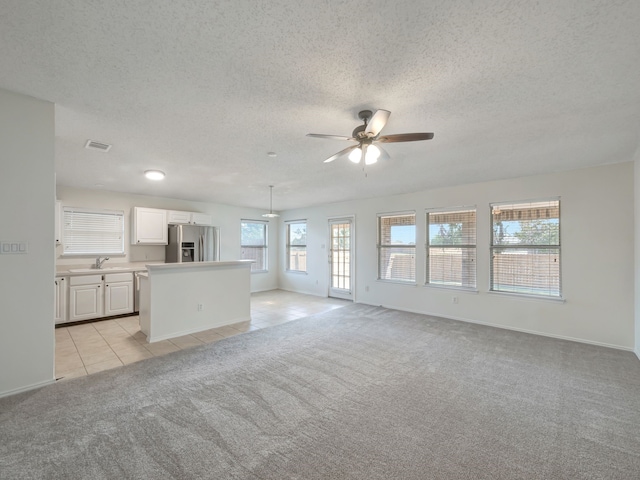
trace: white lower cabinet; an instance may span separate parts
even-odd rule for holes
[[[70,277],[69,288],[69,322],[102,317],[104,309],[103,280],[102,275],[88,275],[86,276],[80,276]]]
[[[134,285],[132,272],[97,275],[71,276],[69,280],[69,296],[68,315],[67,319],[56,323],[71,322],[123,314],[132,313],[134,306]]]
[[[105,306],[104,315],[109,316],[130,313],[134,312],[134,306],[133,302],[134,296],[134,285],[132,273],[115,273],[105,275]]]
[[[54,320],[55,324],[67,322],[67,291],[68,277],[57,277],[54,282],[55,293],[54,294]]]

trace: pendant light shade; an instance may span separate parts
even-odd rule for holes
[[[273,213],[272,208],[272,193],[273,185],[271,185],[269,186],[270,190],[270,208],[269,213],[266,213],[262,215],[263,217],[272,218],[279,217],[279,214]]]

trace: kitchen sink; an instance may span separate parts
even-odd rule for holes
[[[131,269],[132,268],[122,267],[104,267],[99,269],[93,268],[70,269],[69,268],[69,272],[74,273],[82,273],[93,272],[97,273],[107,271],[119,270],[120,271],[130,271]]]

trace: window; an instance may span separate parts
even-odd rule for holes
[[[403,282],[415,282],[415,243],[416,239],[415,212],[406,214],[384,215],[378,215],[378,279],[383,280]]]
[[[287,239],[287,265],[286,267],[288,271],[301,272],[307,272],[306,251],[306,243],[307,225],[306,221],[302,220],[300,221],[292,221],[286,223],[287,233],[286,231]]]
[[[426,214],[427,228],[427,284],[468,288],[476,288],[476,209],[472,209],[459,209],[447,211],[431,211]]]
[[[102,255],[124,255],[124,211],[94,210],[70,207],[63,207],[63,223],[64,255],[83,255],[87,256]]]
[[[268,270],[267,255],[267,230],[268,226],[267,222],[248,220],[241,220],[241,258],[246,259],[255,260],[251,267],[251,272],[265,272]]]
[[[501,204],[492,204],[491,290],[496,291],[548,297],[561,297],[560,272],[560,200],[550,200],[536,202]]]

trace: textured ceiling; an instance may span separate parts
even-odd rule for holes
[[[175,0],[171,1],[0,0],[0,87],[56,103],[56,170],[59,185],[267,208],[270,184],[274,184],[273,209],[277,210],[503,178],[550,172],[631,160],[638,146],[640,130],[640,3],[636,0],[488,1],[421,0],[397,2],[382,1],[280,0],[248,1]],[[393,114],[382,133],[435,132],[432,141],[386,144],[392,160],[363,169],[343,159],[325,165],[322,161],[348,145],[344,142],[305,137],[308,132],[347,135],[359,124],[357,112],[364,108],[390,110]],[[153,167],[168,172],[164,182],[148,182],[141,173]],[[114,144],[109,154],[83,148],[87,139]]]

